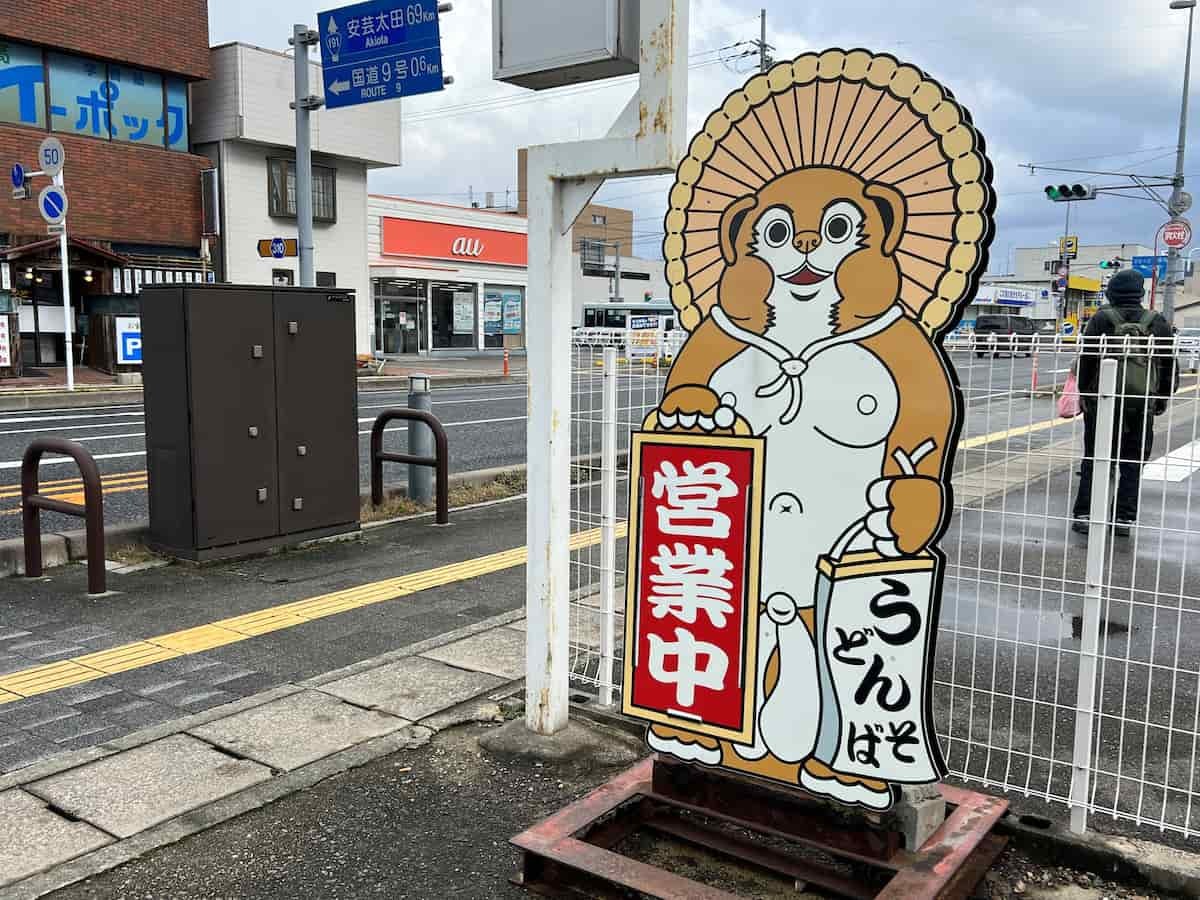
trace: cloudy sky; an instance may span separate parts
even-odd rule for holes
[[[769,42],[777,59],[834,46],[888,51],[921,67],[952,90],[971,111],[994,161],[998,205],[991,271],[1005,271],[1012,248],[1050,244],[1062,232],[1064,205],[1045,200],[1042,186],[1071,176],[1026,173],[1021,162],[1164,176],[1173,172],[1188,13],[1170,10],[1168,0],[1090,0],[947,4],[938,0],[766,0]],[[444,66],[456,83],[443,92],[404,100],[404,166],[372,173],[373,191],[464,205],[471,192],[515,196],[517,147],[601,136],[633,92],[634,80],[625,78],[538,94],[491,81],[490,34],[491,0],[454,0],[454,11],[442,18]],[[730,90],[743,82],[757,59],[744,57],[758,33],[760,0],[691,0],[689,127],[693,132]],[[1151,243],[1164,214],[1150,201],[1108,195],[1096,201],[1072,204],[1072,230],[1085,243]],[[210,0],[210,39],[214,43],[236,40],[284,49],[293,19],[280,19],[280,4],[266,0]],[[634,209],[637,255],[657,259],[669,177],[608,182],[597,200]],[[1200,116],[1191,115],[1188,176],[1200,184]],[[330,4],[293,0],[287,5],[294,20],[316,24],[316,12]],[[1096,184],[1128,183],[1127,179],[1096,176]]]

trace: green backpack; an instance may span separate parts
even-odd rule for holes
[[[1113,337],[1106,341],[1105,358],[1115,359],[1118,365],[1117,388],[1120,398],[1129,403],[1158,398],[1157,368],[1151,364],[1151,327],[1158,315],[1154,310],[1145,310],[1138,320],[1126,321],[1114,307],[1107,306],[1099,310],[1113,326]],[[1130,338],[1127,350],[1124,338]]]

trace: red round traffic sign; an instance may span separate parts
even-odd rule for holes
[[[1169,222],[1163,227],[1163,239],[1166,246],[1173,249],[1180,249],[1188,245],[1192,239],[1192,233],[1190,225],[1186,220],[1177,219]]]

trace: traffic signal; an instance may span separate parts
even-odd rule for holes
[[[1047,185],[1044,190],[1047,198],[1056,202],[1068,202],[1078,200],[1088,200],[1095,199],[1097,195],[1097,190],[1093,184],[1061,184],[1059,185]]]
[[[1101,260],[1099,263],[1099,268],[1103,270],[1108,270],[1119,269],[1121,266],[1121,261],[1118,257],[1106,260]]]

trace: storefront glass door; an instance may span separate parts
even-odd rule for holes
[[[428,317],[428,304],[425,298],[425,282],[390,280],[376,280],[375,285],[376,337],[375,349],[388,355],[427,353]]]

